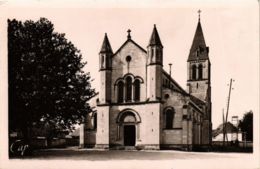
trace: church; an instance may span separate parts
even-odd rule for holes
[[[211,145],[211,134],[212,130],[211,113],[211,65],[209,57],[209,47],[206,45],[202,29],[201,22],[199,17],[197,26],[189,54],[187,57],[187,86],[186,90],[181,87],[172,76],[163,69],[163,44],[160,38],[156,25],[154,25],[149,42],[146,49],[142,47],[132,39],[129,29],[126,41],[114,53],[106,33],[99,54],[100,89],[95,102],[95,107],[96,111],[88,115],[86,124],[81,129],[81,134],[80,143],[82,147],[91,147],[101,149],[148,149],[152,150],[167,149],[179,149],[192,150],[197,147],[206,147]]]

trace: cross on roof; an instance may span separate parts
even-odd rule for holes
[[[199,22],[200,20],[200,13],[202,12],[199,8],[198,12]]]
[[[131,30],[129,29],[127,30],[128,34],[127,38],[130,39],[131,39],[131,34],[130,36]]]

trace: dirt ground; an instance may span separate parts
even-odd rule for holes
[[[207,169],[219,169],[223,168],[232,169],[249,169],[256,168],[259,163],[258,159],[255,158],[255,154],[251,153],[227,153],[205,152],[197,152],[175,151],[171,150],[149,151],[137,151],[115,150],[102,150],[84,149],[80,149],[77,147],[69,147],[71,148],[55,149],[46,149],[35,151],[32,156],[21,159],[13,158],[9,161],[11,165],[15,165],[15,169],[19,164],[19,168],[32,168],[41,169],[39,168],[50,169],[68,168],[70,169],[79,168],[90,169],[95,168],[110,169],[114,169],[118,168],[123,169],[147,168],[151,169],[155,168],[164,169],[188,169],[192,168]]]

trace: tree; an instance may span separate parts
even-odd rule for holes
[[[91,87],[91,78],[89,73],[84,73],[82,69],[86,64],[82,62],[82,56],[79,50],[69,41],[65,38],[65,34],[54,32],[54,25],[45,18],[40,18],[37,22],[29,20],[22,22],[14,19],[8,21],[8,54],[9,100],[9,132],[13,130],[20,129],[24,137],[25,141],[30,142],[30,130],[32,127],[42,123],[53,124],[59,128],[66,130],[72,129],[74,124],[78,124],[84,121],[87,113],[91,112],[91,107],[85,102],[95,95],[95,91]]]
[[[242,132],[245,133],[246,133],[246,140],[251,141],[253,141],[253,113],[254,112],[250,111],[246,113],[245,113],[242,120],[239,123],[239,127],[240,127]]]

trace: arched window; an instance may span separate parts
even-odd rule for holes
[[[151,63],[155,63],[156,59],[156,53],[155,48],[151,48]]]
[[[198,79],[202,79],[203,77],[203,66],[201,65],[199,65],[198,70]]]
[[[156,49],[156,62],[160,62],[161,60],[161,54],[159,50],[160,49]]]
[[[118,84],[118,103],[122,103],[123,102],[124,92],[124,84],[121,80]]]
[[[165,113],[165,117],[166,123],[165,128],[168,129],[172,129],[173,128],[174,114],[174,110],[170,109],[168,109]]]
[[[110,68],[110,59],[107,55],[106,57],[106,69],[109,68]]]
[[[101,63],[100,67],[101,69],[104,68],[104,55],[101,55]]]
[[[126,101],[131,101],[132,99],[132,78],[128,76],[126,79]]]
[[[95,113],[93,119],[94,117],[93,121],[94,120],[93,124],[94,122],[93,129],[97,129],[97,113]]]
[[[195,80],[196,78],[196,65],[193,65],[192,68],[192,80]]]
[[[134,99],[135,101],[139,101],[140,99],[140,81],[139,80],[135,80],[134,83],[134,92],[135,90],[134,95]]]

